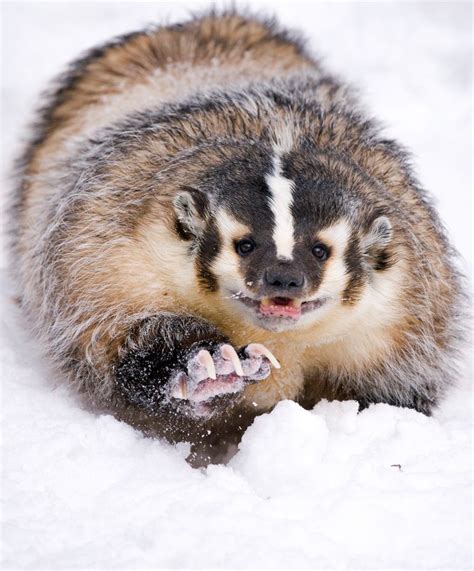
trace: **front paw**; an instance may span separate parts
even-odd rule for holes
[[[211,416],[219,409],[221,404],[234,400],[241,394],[246,385],[258,382],[268,377],[271,371],[271,367],[280,368],[280,364],[270,351],[263,345],[254,343],[246,346],[237,351],[229,344],[221,344],[211,349],[200,348],[189,355],[185,369],[176,371],[172,377],[170,385],[170,397],[189,404],[194,414],[198,416]]]

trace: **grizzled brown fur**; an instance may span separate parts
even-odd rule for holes
[[[13,212],[13,259],[24,309],[57,366],[90,401],[143,428],[175,440],[190,439],[198,443],[209,428],[219,440],[233,439],[256,414],[270,409],[279,399],[292,398],[311,408],[320,398],[355,398],[364,406],[376,401],[407,406],[429,413],[455,379],[454,360],[461,335],[461,292],[452,249],[429,199],[413,176],[406,153],[395,142],[382,138],[376,124],[362,115],[350,90],[322,70],[299,41],[270,23],[232,13],[205,15],[182,25],[154,28],[124,36],[85,55],[58,79],[40,116],[33,139],[20,163],[18,187]],[[321,284],[340,266],[338,302],[326,321],[286,332],[268,331],[246,321],[221,295],[220,259],[230,261],[220,216],[204,205],[199,240],[177,219],[174,200],[181,191],[198,187],[226,189],[231,175],[236,195],[240,186],[257,187],[275,146],[286,152],[285,174],[304,193],[321,179],[346,190],[340,206],[325,185],[328,200],[321,206],[322,232],[330,242],[342,216],[348,231],[345,252],[329,258]],[[182,357],[180,352],[199,343],[227,341],[238,347],[253,342],[265,343],[283,364],[267,379],[248,387],[240,400],[222,405],[223,413],[206,420],[190,418],[178,404],[155,404],[159,394],[149,390],[169,361],[169,372]],[[379,248],[369,248],[371,226],[377,216],[389,217],[392,237]],[[143,390],[127,384],[127,371],[142,362]],[[368,293],[374,279],[383,286],[379,299]],[[234,204],[225,210],[236,216],[235,227],[243,223]],[[255,192],[253,206],[258,214],[263,194]],[[247,198],[236,202],[253,217]],[[126,379],[117,391],[117,370]],[[180,317],[170,323],[168,315]]]

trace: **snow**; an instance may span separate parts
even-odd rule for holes
[[[321,402],[310,412],[287,400],[253,422],[230,464],[195,471],[185,463],[188,445],[173,446],[147,437],[109,416],[97,416],[84,409],[69,389],[62,385],[35,344],[13,301],[14,289],[4,270],[1,274],[1,304],[3,319],[0,343],[2,386],[3,448],[2,568],[56,569],[75,568],[413,568],[472,569],[472,408],[470,363],[466,361],[459,383],[433,417],[381,404],[359,413],[356,402]],[[386,122],[388,135],[395,136],[413,150],[420,179],[434,194],[455,244],[464,256],[466,272],[471,273],[470,218],[471,190],[471,6],[467,3],[252,3],[278,14],[282,21],[307,33],[313,50],[323,54],[328,67],[361,86],[368,109]],[[2,72],[2,158],[5,173],[17,149],[39,92],[60,67],[90,45],[157,19],[176,21],[204,3],[11,3],[2,4],[3,67]],[[2,197],[6,195],[9,180],[3,174]]]

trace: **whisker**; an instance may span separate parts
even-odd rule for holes
[[[240,291],[238,292],[237,292],[228,296],[224,296],[224,299],[239,299],[245,297],[246,297],[244,293]]]

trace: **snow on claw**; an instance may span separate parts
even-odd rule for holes
[[[177,372],[174,377],[171,395],[174,399],[187,400],[196,403],[202,403],[218,396],[233,394],[242,391],[246,384],[257,382],[266,378],[271,373],[271,367],[280,368],[280,364],[272,353],[262,344],[253,343],[246,346],[237,352],[231,344],[222,344],[211,350],[202,349],[189,359],[186,372],[182,371]]]

